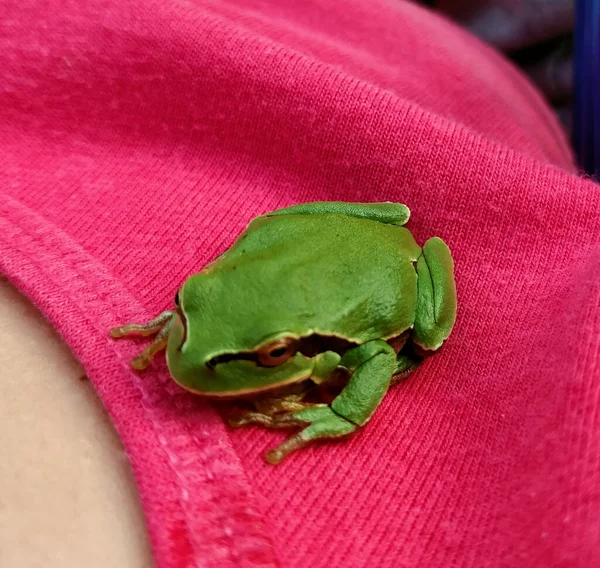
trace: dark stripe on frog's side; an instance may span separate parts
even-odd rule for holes
[[[308,336],[299,338],[298,352],[308,358],[312,358],[321,353],[328,351],[332,351],[342,356],[349,350],[358,346],[359,344],[342,337],[331,335],[315,334]],[[265,367],[260,362],[258,356],[257,351],[244,351],[246,352],[229,353],[225,353],[212,358],[206,365],[210,370],[214,369],[216,365],[233,361],[245,360],[250,361],[259,367]],[[406,342],[410,332],[406,331],[399,335],[388,339],[387,343],[391,345],[398,354]]]

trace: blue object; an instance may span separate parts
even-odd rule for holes
[[[575,66],[575,77],[574,124],[573,141],[580,165],[588,174],[600,179],[600,0],[576,0],[576,6],[574,58]]]

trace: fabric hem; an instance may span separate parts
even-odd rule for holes
[[[106,269],[51,223],[10,197],[0,206],[0,231],[4,237],[0,243],[0,268],[9,280],[36,305],[64,339],[84,366],[121,438],[130,459],[145,515],[157,567],[196,565],[198,559],[205,566],[240,566],[249,563],[259,566],[278,566],[272,543],[245,478],[245,473],[218,414],[202,401],[180,390],[166,375],[165,365],[148,372],[142,380],[129,366],[130,354],[140,348],[130,343],[113,343],[108,336],[109,327],[123,320],[148,317],[140,305]]]

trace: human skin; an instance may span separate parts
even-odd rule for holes
[[[52,567],[77,566],[99,567],[116,566],[145,568],[153,565],[142,512],[127,458],[120,441],[90,382],[82,379],[84,372],[58,334],[34,307],[6,280],[0,278],[0,366],[3,370],[0,385],[0,424],[2,455],[0,462],[0,566]]]

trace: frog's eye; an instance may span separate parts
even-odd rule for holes
[[[270,367],[278,366],[293,357],[298,352],[298,343],[296,339],[292,338],[283,338],[262,347],[257,351],[257,356],[258,362],[261,366]]]

